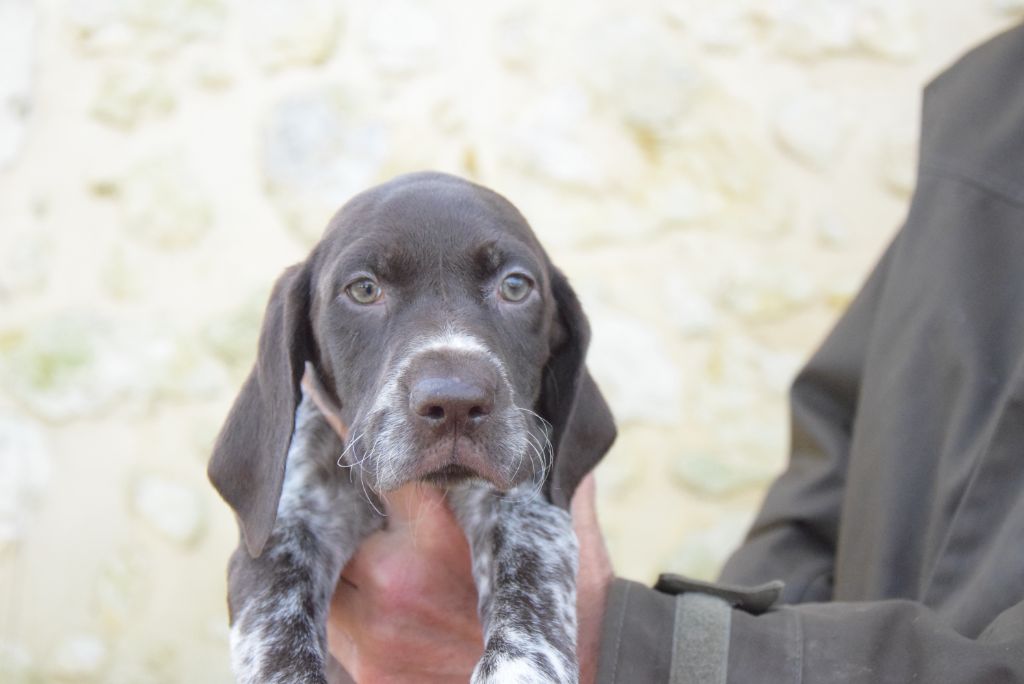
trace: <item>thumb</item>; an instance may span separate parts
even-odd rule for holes
[[[612,564],[600,526],[596,503],[596,483],[594,474],[590,473],[580,483],[571,502],[571,511],[574,529],[579,540],[581,573],[602,580],[610,578],[613,574]]]

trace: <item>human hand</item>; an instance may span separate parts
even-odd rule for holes
[[[409,485],[389,495],[389,528],[368,537],[344,570],[333,599],[328,624],[329,649],[358,683],[372,682],[442,684],[467,682],[483,650],[482,632],[477,613],[477,600],[467,540],[439,490],[421,485]],[[584,478],[572,501],[573,524],[580,543],[580,565],[578,577],[578,653],[583,684],[594,680],[605,602],[613,572],[597,519],[593,475]]]

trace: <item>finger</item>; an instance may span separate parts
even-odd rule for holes
[[[359,622],[358,609],[359,604],[358,585],[343,576],[339,581],[332,596],[328,621],[329,630],[333,628],[350,641],[349,631],[358,627]]]
[[[328,655],[326,666],[326,675],[328,684],[355,684],[355,677],[345,669],[343,665],[335,657]]]
[[[573,524],[580,546],[580,570],[581,578],[590,577],[601,580],[611,576],[613,572],[610,558],[600,526],[596,505],[596,478],[591,472],[582,480],[575,493],[571,505]]]
[[[570,507],[571,516],[578,534],[582,531],[600,530],[596,507],[596,482],[594,474],[590,473],[582,479],[575,492]]]
[[[588,474],[578,487],[571,503],[574,527],[579,541],[579,568],[577,580],[578,626],[577,648],[580,656],[580,682],[586,684],[595,681],[596,655],[600,649],[601,625],[603,621],[608,588],[614,575],[610,558],[600,528],[596,507],[596,482],[593,474]]]
[[[347,682],[358,680],[360,658],[358,645],[351,634],[358,634],[360,619],[357,614],[356,590],[349,585],[341,582],[338,586],[332,599],[330,612],[328,616],[326,627],[327,644],[329,653],[341,666],[350,678],[339,676],[328,681]]]
[[[354,641],[346,630],[333,620],[329,620],[327,626],[327,633],[328,649],[330,653],[348,673],[355,673],[358,669],[358,650]]]

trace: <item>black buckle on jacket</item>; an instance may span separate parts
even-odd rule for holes
[[[776,580],[752,587],[746,587],[699,581],[670,573],[665,573],[660,575],[654,589],[665,594],[674,595],[693,592],[714,596],[727,602],[733,607],[755,615],[763,613],[772,607],[778,600],[784,585],[781,580]]]

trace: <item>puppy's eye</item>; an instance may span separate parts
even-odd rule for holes
[[[370,278],[360,278],[346,287],[346,291],[349,297],[354,301],[360,304],[367,305],[377,302],[382,296],[382,290],[378,284]]]
[[[525,275],[518,273],[514,273],[505,277],[502,281],[499,290],[502,297],[506,300],[512,302],[519,302],[525,299],[531,291],[533,287],[533,282]]]

